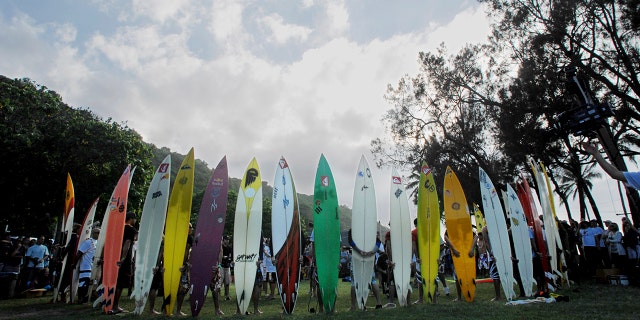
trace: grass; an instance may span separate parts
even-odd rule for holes
[[[505,305],[505,301],[496,302],[490,301],[493,296],[493,284],[478,284],[475,301],[471,303],[452,301],[455,296],[455,288],[450,281],[451,296],[440,296],[437,304],[413,305],[407,308],[392,308],[372,310],[375,305],[375,299],[371,296],[366,303],[372,308],[365,311],[349,311],[350,304],[349,283],[340,282],[336,313],[331,315],[309,313],[309,307],[316,307],[315,299],[309,304],[309,281],[302,281],[300,293],[294,313],[289,316],[282,314],[280,302],[277,298],[269,301],[261,300],[259,308],[264,313],[260,315],[239,316],[235,314],[235,306],[233,285],[231,289],[232,301],[221,301],[221,308],[225,313],[223,319],[253,318],[258,319],[362,319],[364,315],[368,319],[420,319],[431,318],[440,320],[468,318],[479,319],[591,319],[640,319],[640,313],[637,307],[637,301],[640,296],[640,287],[625,287],[591,283],[560,290],[558,293],[570,297],[570,302],[538,303],[510,306]],[[87,305],[74,305],[50,304],[51,294],[37,298],[20,298],[0,301],[0,319],[74,319],[83,320],[106,316],[98,309],[93,309]],[[213,301],[210,295],[199,317],[203,319],[219,318],[214,313]],[[111,317],[143,319],[165,319],[170,317],[151,315],[147,309],[142,316],[135,316],[131,312]],[[120,305],[127,310],[133,310],[133,302],[127,298],[123,297]],[[190,314],[189,302],[185,301],[183,312]],[[417,289],[411,299],[417,298]],[[159,309],[160,300],[156,302]],[[171,318],[182,318],[175,316]]]

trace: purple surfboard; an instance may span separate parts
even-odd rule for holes
[[[227,205],[228,185],[228,172],[226,155],[215,168],[209,181],[202,201],[196,226],[190,260],[191,266],[190,274],[191,278],[191,293],[190,300],[192,316],[196,317],[202,309],[206,298],[212,276],[212,266],[218,265],[222,239],[225,223]]]

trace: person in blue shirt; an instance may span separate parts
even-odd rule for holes
[[[623,182],[632,187],[636,189],[640,189],[640,172],[634,172],[622,171],[606,160],[604,158],[593,144],[583,142],[581,145],[584,150],[585,151],[593,156],[594,158],[606,173],[612,178]]]

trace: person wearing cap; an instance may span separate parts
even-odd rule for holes
[[[91,237],[83,241],[78,248],[75,260],[78,264],[79,270],[78,276],[79,280],[78,285],[78,303],[81,304],[88,302],[88,292],[91,282],[90,277],[93,264],[93,259],[95,254],[97,241],[100,232],[100,228],[94,228],[91,233]]]
[[[119,267],[118,276],[113,302],[113,309],[114,313],[124,312],[124,310],[119,307],[119,301],[123,288],[130,288],[132,275],[132,247],[137,235],[137,231],[134,226],[137,221],[137,216],[132,212],[128,212],[126,215],[122,245],[121,258],[118,263]]]

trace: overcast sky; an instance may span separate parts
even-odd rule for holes
[[[383,99],[388,83],[394,85],[404,75],[418,74],[417,56],[420,51],[432,51],[443,41],[452,54],[465,44],[485,41],[489,31],[489,24],[482,6],[471,0],[354,1],[318,0],[291,1],[65,0],[57,1],[5,0],[0,2],[0,73],[11,78],[27,77],[59,93],[69,106],[89,109],[103,118],[123,122],[140,133],[145,141],[184,154],[193,146],[196,157],[213,166],[226,154],[231,177],[240,177],[253,156],[257,158],[264,179],[272,185],[276,165],[281,155],[289,162],[299,193],[312,194],[316,167],[321,153],[325,154],[333,171],[341,204],[351,205],[357,166],[362,153],[374,165],[373,156],[369,153],[371,140],[386,135],[380,118],[390,106]],[[385,225],[388,221],[390,168],[373,168],[379,216]]]

